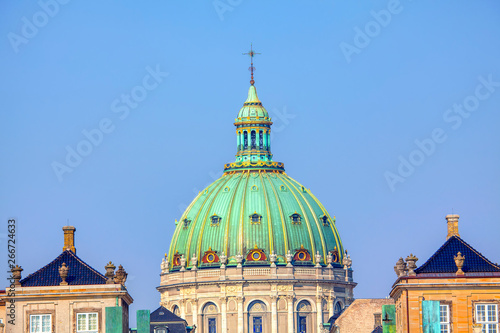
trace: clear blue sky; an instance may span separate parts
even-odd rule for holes
[[[372,1],[363,3],[348,1],[201,1],[111,2],[75,0],[47,8],[48,16],[36,2],[4,1],[0,6],[0,92],[0,152],[2,159],[0,166],[0,239],[4,244],[8,217],[18,219],[17,259],[27,276],[61,254],[63,226],[68,222],[77,227],[77,255],[102,272],[109,259],[129,272],[128,288],[135,300],[131,311],[157,308],[160,263],[173,235],[174,222],[197,193],[221,174],[224,163],[234,161],[235,141],[233,121],[246,96],[249,83],[248,58],[242,55],[253,41],[255,51],[263,53],[256,58],[256,86],[264,105],[274,118],[273,146],[274,160],[284,162],[288,174],[311,189],[336,219],[344,245],[352,255],[357,298],[386,297],[396,277],[392,268],[399,257],[415,253],[421,265],[446,239],[445,214],[460,213],[460,232],[463,238],[494,262],[500,261],[499,249],[500,183],[500,64],[500,6],[498,1]],[[66,165],[67,147],[89,153],[80,161],[72,160],[74,168]],[[95,134],[95,145],[86,147],[84,131]],[[133,93],[139,101],[126,104],[121,95]],[[7,255],[0,259],[0,271],[6,272]],[[72,170],[60,169],[58,178],[53,165],[64,165]],[[102,140],[93,130],[102,126]],[[146,75],[154,70],[158,82]]]

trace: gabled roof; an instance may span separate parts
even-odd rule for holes
[[[177,322],[186,323],[186,321],[169,310],[162,306],[159,307],[159,308],[154,311],[150,314],[150,321],[151,323],[156,322]]]
[[[59,269],[64,262],[69,269],[66,281],[69,285],[85,285],[106,284],[106,277],[91,267],[82,260],[74,253],[69,250],[67,250],[62,253],[50,263],[20,281],[22,286],[22,287],[45,286],[56,286],[60,285],[61,279],[59,273]]]
[[[456,273],[457,269],[454,258],[459,251],[465,258],[464,264],[462,270],[466,273],[491,272],[500,272],[500,267],[493,263],[459,237],[457,236],[451,236],[426,262],[415,270],[416,274],[429,273]]]
[[[150,332],[155,332],[154,328],[159,326],[160,327],[167,327],[169,333],[183,333],[188,332],[187,327],[187,322],[183,319],[173,313],[162,306],[161,306],[150,314]]]

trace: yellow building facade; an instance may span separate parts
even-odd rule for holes
[[[423,316],[422,301],[440,301],[440,313],[439,317],[441,332],[446,333],[474,333],[478,332],[491,333],[499,333],[500,287],[500,266],[491,262],[480,253],[460,238],[458,231],[458,215],[447,215],[448,233],[446,242],[418,269],[415,262],[419,259],[412,255],[408,256],[405,262],[401,257],[394,268],[398,277],[392,288],[390,295],[395,301],[396,311],[396,324],[397,332],[413,333],[422,332],[429,332],[423,323]]]

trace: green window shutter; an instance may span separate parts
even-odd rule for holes
[[[383,333],[396,333],[396,324],[395,305],[382,305],[382,321]]]
[[[123,311],[122,307],[117,306],[119,307],[107,307],[105,308],[106,328],[106,333],[123,333]]]
[[[137,313],[137,333],[149,333],[150,331],[150,311],[148,310],[138,310]]]
[[[422,313],[423,333],[440,333],[440,301],[422,301]]]

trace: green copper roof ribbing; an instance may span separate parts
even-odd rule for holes
[[[270,156],[260,156],[261,160],[253,160],[253,154],[263,154],[253,146],[242,148],[244,130],[253,136],[254,131],[269,131],[271,122],[267,112],[258,98],[255,86],[251,84],[245,104],[240,110],[235,124],[239,135],[238,162],[225,165],[225,174],[199,193],[183,214],[176,228],[169,250],[169,259],[171,263],[176,252],[185,256],[188,268],[191,264],[190,260],[193,255],[197,256],[199,266],[205,252],[211,248],[220,255],[224,252],[228,257],[228,264],[235,264],[235,256],[241,254],[245,257],[250,250],[256,246],[268,256],[273,251],[278,255],[278,264],[286,264],[285,256],[289,250],[292,255],[302,246],[309,251],[313,262],[316,263],[315,255],[318,250],[322,256],[322,264],[326,264],[326,258],[329,252],[336,248],[338,252],[338,264],[342,262],[344,250],[334,222],[319,200],[299,183],[285,174],[283,164],[278,162],[273,162],[270,153],[270,145],[263,151]],[[301,214],[301,223],[292,223],[290,216],[295,213]],[[255,212],[261,216],[260,223],[252,223],[250,216]],[[214,214],[221,218],[218,224],[213,224],[211,218]],[[242,150],[248,151],[248,159],[241,161]],[[321,219],[325,215],[329,223],[325,225]],[[191,222],[184,224],[185,219]]]
[[[185,255],[187,260],[194,254],[200,259],[209,248],[220,253],[225,252],[228,257],[233,257],[238,254],[244,255],[256,245],[268,255],[273,251],[283,260],[289,249],[292,254],[303,245],[310,253],[313,258],[318,250],[323,257],[322,263],[326,263],[326,255],[336,247],[341,259],[343,250],[333,221],[312,195],[302,185],[285,174],[249,171],[222,176],[199,195],[182,216],[192,222],[185,228],[182,219],[177,226],[170,252],[170,261],[176,251]],[[301,224],[292,224],[289,216],[297,211],[302,217]],[[255,212],[262,216],[261,222],[257,224],[250,223],[250,215]],[[211,225],[211,217],[214,213],[222,218],[219,225]],[[330,225],[325,227],[319,218],[325,214],[329,217]]]

